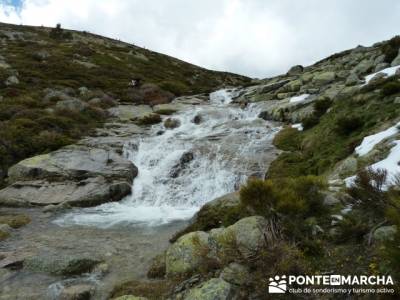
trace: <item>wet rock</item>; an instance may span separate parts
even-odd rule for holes
[[[197,115],[193,118],[192,122],[197,125],[201,123],[202,122],[202,118],[201,115]]]
[[[177,178],[184,169],[186,168],[187,164],[191,162],[194,158],[194,154],[191,152],[185,152],[181,157],[178,164],[175,165],[172,169],[170,174],[171,178]]]
[[[11,75],[13,76],[10,76],[6,79],[4,83],[6,86],[10,86],[19,84],[19,80],[15,75]]]
[[[291,67],[287,73],[287,75],[292,76],[296,75],[300,75],[303,71],[304,67],[300,65],[296,65],[292,67]]]
[[[222,279],[218,278],[212,278],[199,286],[190,290],[184,298],[186,300],[229,300],[234,299],[234,295],[235,293],[233,287],[227,282]]]
[[[395,235],[397,232],[397,227],[394,225],[390,226],[382,226],[378,228],[374,231],[373,236],[374,240],[379,241],[389,241],[393,240]]]
[[[250,274],[248,269],[246,266],[233,262],[223,269],[221,273],[220,278],[231,284],[240,286],[249,283],[250,278]]]
[[[84,102],[78,99],[70,99],[68,100],[64,100],[57,102],[56,107],[57,109],[62,110],[68,110],[79,111],[79,112],[84,110],[88,105]]]
[[[25,259],[24,264],[23,263],[25,269],[34,272],[45,273],[55,275],[77,275],[89,272],[101,261],[91,256],[86,256],[72,255],[68,256],[52,255],[38,255],[40,256],[35,256]]]
[[[164,127],[168,129],[174,129],[180,126],[181,123],[180,120],[173,118],[169,118],[164,121]]]
[[[172,277],[189,273],[197,270],[198,267],[203,263],[206,258],[198,254],[201,247],[208,248],[208,234],[204,232],[199,231],[197,232],[192,232],[182,236],[173,244],[169,247],[166,253],[166,274],[168,277]]]
[[[75,285],[64,288],[60,294],[58,299],[61,300],[87,300],[91,299],[92,295],[94,294],[95,288],[94,286],[87,284],[77,284],[79,285]]]

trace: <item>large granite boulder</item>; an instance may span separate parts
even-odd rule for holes
[[[208,240],[209,236],[208,233],[198,231],[189,233],[181,237],[173,244],[169,247],[166,253],[166,275],[169,277],[173,277],[181,275],[185,275],[190,273],[196,271],[205,260],[207,258],[203,255],[203,249],[208,249]]]
[[[72,145],[47,154],[37,156],[23,160],[9,169],[9,181],[13,184],[0,191],[0,205],[11,206],[23,206],[38,205],[42,206],[65,203],[71,206],[92,206],[111,201],[118,201],[130,193],[132,181],[136,177],[138,170],[132,163],[114,151],[77,145]]]

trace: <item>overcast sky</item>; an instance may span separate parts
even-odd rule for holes
[[[217,70],[228,71],[261,78],[286,72],[289,67],[295,64],[308,65],[335,52],[361,45],[369,45],[400,33],[400,0],[394,0],[220,0],[0,0],[0,21],[9,23],[53,26],[57,23],[61,23],[63,27],[80,30],[84,30],[120,39],[149,49],[168,54],[198,65]]]

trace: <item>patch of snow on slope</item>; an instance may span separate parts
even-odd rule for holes
[[[368,136],[364,137],[364,138],[361,144],[355,148],[355,152],[360,156],[366,155],[368,153],[373,149],[375,145],[376,145],[385,139],[394,135],[398,133],[399,131],[398,127],[400,126],[400,122],[395,125],[385,130],[375,134]]]
[[[384,159],[370,166],[373,170],[383,169],[387,170],[387,180],[384,189],[386,189],[393,183],[396,178],[396,174],[400,174],[400,164],[399,166],[400,158],[400,140],[393,141],[393,145],[388,156]],[[355,180],[356,176],[352,176],[345,179],[346,186],[349,187],[353,185]]]
[[[302,102],[306,100],[310,95],[311,94],[302,94],[302,95],[291,97],[289,102],[291,103]]]
[[[377,74],[379,73],[383,73],[388,77],[395,75],[395,73],[400,67],[400,66],[396,66],[387,68],[384,69],[366,76],[365,77],[365,84],[368,84],[371,79]]]
[[[297,124],[292,124],[291,127],[297,129],[299,131],[303,131],[303,127],[302,123],[295,123]]]

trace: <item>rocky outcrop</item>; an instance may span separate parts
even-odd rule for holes
[[[10,185],[0,191],[0,205],[7,206],[29,206],[33,205],[46,206],[56,205],[63,208],[73,206],[92,206],[111,201],[118,201],[130,193],[133,180],[137,175],[138,171],[132,162],[124,158],[122,154],[124,145],[130,146],[129,142],[134,135],[143,133],[142,129],[128,120],[127,116],[128,112],[124,108],[116,107],[111,110],[115,113],[107,124],[93,135],[80,140],[76,145],[68,146],[56,151],[26,159],[11,167],[8,172]],[[58,91],[54,96],[66,95],[63,91],[60,95]]]
[[[218,278],[213,278],[209,280],[201,284],[201,285],[190,290],[184,298],[186,300],[226,300],[235,299],[235,293],[234,289],[232,285],[222,279]]]
[[[239,256],[236,258],[244,257],[248,257],[256,253],[265,246],[267,242],[264,235],[267,224],[267,220],[263,217],[259,216],[250,216],[242,219],[227,228],[219,228],[213,229],[209,232],[197,231],[186,234],[182,236],[168,248],[165,258],[166,272],[166,276],[173,278],[179,276],[183,276],[198,271],[201,266],[206,265],[211,262],[217,263],[224,257],[232,252],[232,248]]]

